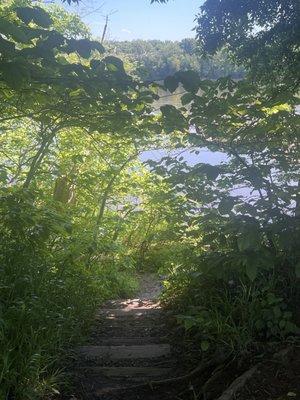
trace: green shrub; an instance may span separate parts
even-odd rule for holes
[[[179,265],[190,262],[194,261],[196,257],[196,249],[194,249],[191,243],[166,242],[162,244],[160,243],[156,244],[149,248],[145,254],[141,263],[141,268],[144,270],[148,270],[157,271],[162,274],[167,274]]]
[[[178,322],[184,326],[188,334],[192,335],[202,350],[214,349],[219,346],[235,353],[247,351],[257,342],[278,341],[293,337],[299,330],[296,325],[296,315],[293,311],[291,300],[296,298],[285,291],[280,281],[280,276],[274,276],[270,274],[262,274],[253,282],[246,278],[241,279],[238,275],[229,280],[220,279],[206,272],[201,271],[201,267],[182,267],[177,269],[168,279],[165,283],[165,289],[162,300],[176,309]],[[292,281],[290,287],[292,291]]]

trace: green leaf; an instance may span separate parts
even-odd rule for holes
[[[91,41],[93,51],[94,50],[96,50],[100,52],[100,53],[104,53],[105,51],[105,49],[103,45],[98,41]],[[116,57],[115,57],[113,58],[118,58]]]
[[[15,44],[5,39],[0,36],[0,53],[3,54],[13,54],[15,50]]]
[[[201,350],[205,352],[206,351],[209,349],[210,345],[210,344],[209,342],[204,340],[204,341],[201,342]]]
[[[233,198],[231,197],[227,197],[222,199],[219,204],[218,209],[220,213],[220,214],[224,215],[225,214],[229,214],[231,211],[235,203]]]
[[[300,278],[300,260],[295,266],[295,274],[297,278]]]
[[[274,317],[278,320],[281,316],[282,313],[280,307],[278,306],[277,306],[273,307],[273,309]]]
[[[249,278],[252,282],[256,279],[258,271],[258,266],[256,260],[251,260],[249,257],[246,263],[246,273]]]
[[[209,180],[216,180],[220,172],[220,170],[217,166],[213,166],[208,164],[204,164],[202,167],[202,172],[204,172]]]
[[[172,94],[178,87],[179,82],[178,79],[173,76],[169,76],[164,79],[164,85],[168,91],[169,90]]]
[[[48,36],[46,40],[44,41],[43,42],[43,47],[48,49],[51,50],[60,46],[65,42],[65,38],[59,33],[55,31],[50,31]]]
[[[92,48],[91,42],[87,39],[82,39],[78,40],[71,40],[70,42],[70,46],[69,48],[71,52],[77,52],[81,57],[85,58],[89,58],[91,54]]]
[[[50,16],[46,11],[39,7],[33,7],[35,8],[27,7],[17,7],[15,10],[17,15],[25,24],[29,24],[31,21],[35,22],[39,26],[47,28],[48,27],[52,24],[52,20]]]
[[[190,70],[188,71],[180,71],[175,74],[175,76],[182,84],[185,90],[189,92],[196,93],[199,89],[200,83],[201,81],[198,73],[194,71]]]
[[[299,329],[300,330],[297,326],[297,325],[292,322],[288,321],[287,320],[285,327],[285,329],[284,329],[286,333],[292,333],[296,334],[299,333]]]
[[[184,319],[184,327],[187,331],[188,330],[195,326],[195,322],[193,318],[188,318]]]
[[[27,43],[28,42],[30,38],[26,35],[25,30],[20,27],[3,18],[0,18],[0,29],[1,33],[5,34],[6,37],[10,37],[9,36],[15,40],[23,43]]]
[[[261,243],[261,238],[260,233],[258,230],[249,228],[248,231],[243,233],[237,240],[238,247],[240,251],[244,251],[250,249],[257,249]]]
[[[8,85],[15,89],[19,89],[22,85],[25,82],[29,81],[30,77],[30,75],[28,69],[24,64],[16,62],[9,62],[7,63],[2,63],[1,67],[3,80],[4,79],[7,83]]]
[[[181,101],[182,105],[186,105],[193,101],[195,97],[194,95],[190,93],[188,93],[184,94],[181,98]]]
[[[7,172],[4,168],[0,167],[0,182],[5,183],[7,182],[8,178]]]
[[[105,57],[103,61],[104,61],[108,68],[110,70],[113,72],[119,71],[120,72],[123,74],[125,73],[123,61],[117,57],[112,56],[109,56]]]
[[[171,105],[165,105],[160,108],[163,116],[163,120],[165,127],[166,131],[170,133],[171,132],[175,130],[182,130],[187,129],[188,126],[185,118],[179,110],[175,107]]]
[[[257,167],[251,166],[245,172],[246,176],[249,180],[254,186],[256,188],[261,188],[263,185],[263,180],[261,172]]]
[[[90,67],[97,72],[103,72],[105,67],[103,62],[100,60],[92,59],[90,62]]]

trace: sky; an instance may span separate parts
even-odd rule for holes
[[[166,40],[180,40],[187,37],[194,37],[196,33],[192,30],[195,25],[194,18],[204,0],[171,0],[166,4],[150,4],[150,0],[81,0],[78,6],[74,5],[72,6],[64,5],[67,9],[78,13],[91,29],[94,36],[101,37],[105,22],[105,16],[109,15],[108,35],[107,38],[111,40],[155,39]]]

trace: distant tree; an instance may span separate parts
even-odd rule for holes
[[[187,38],[180,41],[171,41],[149,40],[119,41],[108,42],[106,45],[109,52],[128,61],[135,67],[137,75],[143,80],[163,80],[167,75],[172,75],[180,70],[194,70],[200,73],[203,78],[210,78],[215,79],[224,76],[230,76],[235,79],[243,77],[243,68],[235,66],[230,59],[228,53],[225,49],[221,50],[211,57],[201,57],[197,50],[197,43],[195,39],[191,38]]]
[[[190,38],[186,38],[180,41],[182,42],[179,43],[180,47],[184,50],[184,52],[190,55],[194,55],[196,52],[197,47],[196,44],[195,40]]]

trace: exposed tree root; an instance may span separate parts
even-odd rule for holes
[[[216,368],[212,373],[209,379],[203,385],[200,393],[204,395],[203,396],[204,400],[210,400],[211,396],[209,394],[210,388],[214,386],[217,379],[218,381],[219,377],[223,375],[225,370],[232,365],[233,361],[234,360],[231,360],[227,363],[225,363],[216,367]]]
[[[217,400],[230,400],[234,399],[235,395],[236,394],[238,390],[242,389],[249,380],[257,371],[260,364],[260,362],[250,369],[234,380],[231,384],[223,393]]]
[[[211,368],[221,363],[223,363],[227,360],[229,356],[222,354],[223,355],[218,354],[206,362],[201,364],[194,369],[190,372],[184,375],[179,376],[160,380],[154,380],[135,385],[130,386],[122,388],[109,389],[101,391],[101,394],[105,392],[110,393],[114,391],[133,390],[143,388],[150,388],[154,390],[161,386],[172,383],[172,384],[179,383],[186,381],[192,378],[197,375],[202,373]]]

